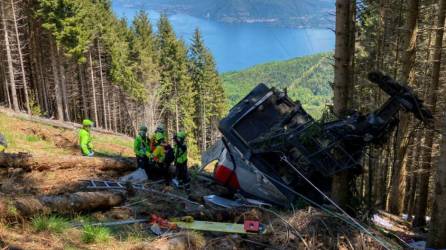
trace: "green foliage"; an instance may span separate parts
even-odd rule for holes
[[[329,61],[332,56],[332,53],[323,53],[315,55],[293,59],[281,62],[274,62],[256,66],[239,72],[231,72],[220,75],[231,107],[243,98],[253,88],[258,84],[263,82],[269,86],[273,86],[280,89],[287,88],[289,96],[295,100],[299,100],[310,114],[316,118],[321,117],[322,111],[326,105],[331,102],[332,94],[332,90],[330,84],[333,78],[333,68]]]
[[[132,33],[131,40],[130,39],[131,57],[132,61],[136,62],[133,69],[138,81],[143,84],[145,88],[149,88],[152,91],[156,91],[158,80],[159,82],[159,74],[158,70],[155,44],[155,39],[150,21],[146,12],[141,11],[134,19],[131,29]]]
[[[201,139],[200,144],[201,148],[203,149],[207,148],[207,138],[212,129],[216,129],[214,121],[219,120],[223,117],[225,110],[224,91],[221,80],[219,78],[215,62],[209,50],[205,46],[200,31],[196,29],[189,51],[189,72],[193,85],[194,92],[196,93],[195,104],[195,108],[196,112],[194,118],[195,124],[197,124],[197,128],[195,131],[195,137]]]
[[[86,59],[86,55],[92,45],[97,42],[104,43],[110,60],[110,67],[109,74],[112,81],[123,88],[130,96],[139,101],[145,100],[147,95],[146,90],[143,85],[138,80],[134,73],[133,62],[130,57],[130,45],[131,33],[125,20],[118,20],[113,13],[107,1],[75,0],[40,0],[36,12],[36,16],[40,18],[43,22],[42,26],[51,32],[55,39],[59,49],[63,51],[68,55],[78,60],[79,63],[85,63]]]
[[[40,107],[38,102],[37,101],[35,95],[32,93],[30,93],[29,98],[29,103],[31,110],[32,115],[38,116],[42,116],[43,114],[43,113]]]
[[[82,242],[89,244],[90,243],[103,243],[109,241],[111,238],[111,232],[109,228],[103,227],[94,226],[90,225],[87,225],[83,227],[81,238]]]
[[[35,231],[39,232],[46,231],[59,234],[69,227],[69,225],[68,221],[64,218],[56,216],[52,215],[54,216],[37,216],[33,218],[32,219],[32,225]]]
[[[35,135],[26,135],[25,140],[28,142],[37,142],[41,140],[41,138],[39,136]]]
[[[64,48],[68,55],[72,56],[84,61],[83,54],[88,48],[94,34],[94,30],[91,29],[93,20],[92,21],[93,6],[94,6],[90,0],[40,0],[36,15],[43,20],[42,26],[51,32],[55,38],[58,45]]]
[[[160,107],[165,111],[163,115],[164,121],[171,123],[175,130],[183,130],[189,135],[193,135],[196,125],[193,119],[195,111],[194,99],[196,96],[188,69],[187,49],[183,41],[177,39],[172,27],[167,17],[163,15],[160,19],[158,25],[158,33],[156,38],[156,42],[158,51],[160,75],[160,99],[164,100]],[[195,136],[187,136],[188,150],[190,155],[198,155]]]

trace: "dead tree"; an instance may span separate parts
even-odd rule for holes
[[[12,15],[14,26],[15,35],[16,37],[17,49],[20,65],[20,69],[22,80],[24,90],[25,102],[26,109],[29,114],[31,113],[30,104],[29,105],[28,86],[26,76],[26,74],[24,64],[24,57],[22,51],[22,45],[20,37],[20,35],[18,27],[18,19],[16,13],[16,9],[15,5],[14,0],[10,0]]]
[[[13,60],[11,51],[11,47],[10,40],[8,32],[8,27],[6,19],[6,14],[5,10],[4,1],[0,1],[0,8],[3,27],[4,39],[5,47],[7,55],[7,60],[9,79],[9,85],[11,92],[12,106],[15,111],[19,111],[19,105],[17,95],[16,80],[15,82],[14,71]]]
[[[90,75],[91,79],[92,94],[91,92],[93,103],[93,107],[94,121],[98,127],[99,125],[98,114],[97,109],[96,92],[95,79],[95,75],[93,67],[93,63],[91,51],[89,53],[89,57]]]

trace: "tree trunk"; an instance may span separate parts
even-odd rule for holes
[[[404,170],[403,165],[407,155],[407,148],[409,144],[409,128],[410,119],[408,114],[401,114],[400,123],[397,138],[397,149],[393,166],[393,170],[391,190],[389,197],[388,209],[390,213],[398,214],[402,212],[402,202],[404,183],[405,178],[402,173]],[[403,33],[402,39],[402,43],[403,50],[401,62],[402,68],[400,72],[400,81],[404,84],[408,83],[410,74],[413,70],[413,66],[415,61],[417,36],[418,28],[417,22],[419,11],[419,0],[408,0],[408,10],[406,23],[404,29],[407,33]],[[414,77],[412,77],[409,85],[413,85]]]
[[[433,249],[446,249],[446,219],[445,215],[446,207],[446,136],[443,136],[441,146],[441,154],[437,166],[434,197],[434,200],[428,238],[427,247]],[[443,118],[444,122],[443,127],[443,131],[446,132],[446,118]],[[444,3],[445,1],[441,1],[444,7]]]
[[[11,205],[21,216],[30,218],[36,215],[44,214],[48,215],[52,213],[65,214],[78,214],[82,212],[91,212],[100,209],[108,209],[121,204],[125,201],[124,195],[120,193],[106,192],[77,192],[67,195],[45,196],[37,198],[29,197],[13,199],[13,201],[2,199],[0,199],[0,218],[4,218],[8,216],[15,216],[13,215],[9,215],[9,210],[11,210]]]
[[[414,221],[413,222],[413,226],[424,226],[426,222],[425,218],[426,214],[430,173],[432,162],[432,151],[433,141],[435,137],[435,132],[427,128],[425,136],[425,144],[423,150],[423,161],[419,175],[419,192]],[[426,104],[430,107],[433,114],[436,115],[438,89],[440,80],[440,68],[441,64],[443,40],[445,19],[446,0],[440,0],[439,10],[437,16],[437,25],[435,43],[433,50],[433,63],[431,87],[428,96]]]
[[[6,75],[7,75],[6,70],[5,72],[4,64],[0,64],[2,65],[0,66],[2,71],[3,79],[2,79],[4,82],[4,88],[5,94],[4,92],[5,98],[8,104],[8,108],[11,108],[11,101],[9,91],[9,86]]]
[[[177,83],[174,84],[174,85],[175,105],[175,125],[176,133],[179,132],[179,127],[180,129],[179,122],[179,109],[178,105],[179,98],[178,94]]]
[[[24,59],[21,46],[22,46],[20,38],[19,33],[16,14],[15,8],[15,4],[13,0],[11,0],[11,8],[13,17],[15,33],[16,34],[17,48],[19,59],[21,70],[21,75],[23,83],[25,102],[25,106],[28,113],[29,114],[31,114],[30,103],[29,105],[28,86],[25,71],[24,63]]]
[[[99,122],[98,118],[97,107],[96,94],[95,81],[93,65],[91,52],[89,52],[89,60],[91,77],[92,93],[93,107],[94,121],[96,124],[96,126],[99,126]]]
[[[116,107],[117,100],[116,95],[117,88],[116,86],[113,90],[112,95],[112,105],[113,123],[113,127],[115,132],[119,131],[118,130],[118,121]]]
[[[62,96],[63,106],[63,110],[65,117],[65,121],[70,121],[70,118],[68,110],[69,105],[67,92],[66,83],[65,71],[64,60],[62,49],[58,48],[57,51],[58,56],[57,57],[59,70],[60,78],[60,88]]]
[[[102,95],[103,117],[104,127],[105,129],[109,129],[107,123],[108,118],[107,116],[106,105],[105,96],[104,81],[102,64],[101,53],[101,49],[99,43],[99,41],[97,41],[98,59],[99,63],[99,67],[101,86]]]
[[[60,120],[64,120],[63,104],[62,95],[62,91],[61,89],[57,61],[57,49],[55,44],[53,38],[49,38],[50,42],[50,55],[53,74],[55,89],[56,108],[57,110],[57,119]]]
[[[350,107],[352,79],[352,55],[354,55],[354,45],[352,36],[355,36],[354,20],[355,14],[355,1],[349,0],[336,0],[336,34],[335,57],[334,97],[334,111],[337,116],[344,116]],[[334,176],[332,184],[332,197],[339,205],[344,207],[348,204],[350,199],[349,186],[349,174],[345,171]]]
[[[51,169],[53,170],[58,169],[66,169],[87,167],[93,170],[104,171],[114,170],[124,172],[132,170],[135,168],[133,159],[120,157],[98,157],[92,158],[80,156],[59,156],[56,158],[52,158],[45,155],[32,155],[25,153],[10,154],[8,153],[0,153],[0,168],[22,168],[31,171],[43,171]]]
[[[87,96],[86,94],[85,87],[86,89],[85,76],[85,72],[83,66],[83,64],[79,64],[77,65],[78,69],[78,73],[80,89],[81,93],[80,100],[82,104],[82,109],[83,119],[87,118],[88,116]]]
[[[4,8],[3,3],[3,1],[0,1],[1,14],[3,27],[4,37],[5,46],[7,55],[7,62],[8,66],[9,82],[12,102],[12,106],[15,111],[19,111],[19,106],[18,102],[16,84],[14,76],[14,72],[13,61],[11,53],[11,49],[9,39],[8,29],[6,21],[6,17]]]

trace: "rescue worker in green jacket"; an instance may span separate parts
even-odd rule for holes
[[[82,123],[83,127],[80,129],[79,134],[79,142],[82,155],[91,157],[94,156],[93,148],[92,143],[92,138],[90,130],[94,123],[90,120],[89,119],[85,119]]]
[[[150,149],[150,144],[149,140],[147,136],[147,127],[145,126],[141,126],[137,135],[135,138],[134,143],[134,152],[136,156],[138,169],[139,168],[143,169],[145,170],[147,175],[149,174],[148,163],[147,151]]]
[[[186,133],[182,131],[179,131],[174,137],[174,141],[175,143],[173,151],[174,153],[174,161],[176,169],[176,177],[179,182],[179,186],[185,185],[189,182],[187,162],[188,162],[186,139]]]
[[[148,152],[149,159],[152,163],[153,167],[152,176],[162,176],[165,180],[166,184],[169,185],[171,180],[170,167],[171,162],[172,164],[173,158],[173,152],[171,147],[166,141],[165,131],[163,126],[159,126],[156,130],[150,141],[151,145],[150,152]]]
[[[4,152],[6,149],[8,145],[5,137],[1,134],[0,135],[0,153]]]

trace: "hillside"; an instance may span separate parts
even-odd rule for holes
[[[332,249],[338,244],[345,245],[359,237],[359,232],[353,229],[343,227],[339,220],[328,217],[315,208],[299,210],[294,213],[283,211],[278,216],[253,208],[248,209],[240,208],[229,211],[206,206],[194,207],[175,197],[187,197],[200,202],[203,195],[228,193],[223,187],[198,179],[192,173],[191,192],[188,197],[183,190],[168,188],[155,182],[146,183],[154,192],[148,196],[146,192],[123,191],[112,192],[87,189],[85,184],[80,181],[89,179],[114,180],[126,174],[129,168],[107,166],[103,167],[94,164],[111,157],[132,155],[132,140],[125,136],[97,132],[93,132],[95,148],[99,154],[93,158],[80,156],[76,144],[76,130],[51,126],[33,121],[35,117],[25,119],[17,118],[24,115],[1,109],[0,114],[0,132],[5,135],[9,143],[6,153],[0,153],[0,249],[7,249],[209,249],[224,249],[229,245],[233,249],[255,249],[258,244],[292,249],[296,246],[304,248],[301,242],[284,238],[290,225],[304,235],[308,242],[316,242]],[[239,222],[240,218],[249,217],[272,223],[275,229],[266,235],[248,235],[243,237],[236,237],[232,234],[216,234],[212,232],[199,232],[173,229],[168,231],[168,235],[157,236],[150,231],[150,224],[144,223],[125,225],[106,226],[98,223],[117,222],[138,219],[147,219],[152,213],[165,218],[173,218],[188,215],[200,220],[234,223]],[[71,209],[83,209],[73,203],[67,204],[63,201],[74,196],[76,204],[89,197],[111,197],[106,200],[108,206],[81,213]],[[35,161],[47,162],[47,168],[43,169],[34,167],[26,168],[19,164],[12,166],[6,166],[1,163],[13,156],[22,157],[26,155]],[[343,236],[347,240],[333,242],[328,234],[314,234],[323,230],[327,223],[334,226],[333,232]],[[376,246],[368,237],[356,243],[372,247]],[[94,206],[99,202],[95,200],[87,205]],[[83,223],[86,226],[72,227]],[[47,211],[48,207],[57,211]],[[42,204],[48,206],[43,209]],[[342,227],[342,231],[335,230]]]
[[[316,118],[320,117],[322,110],[326,104],[331,102],[332,92],[329,82],[333,80],[333,68],[330,63],[332,53],[322,53],[310,56],[297,58],[281,62],[274,62],[255,66],[239,72],[230,72],[221,75],[230,106],[232,106],[240,100],[255,86],[259,83],[262,83],[282,89],[287,87],[289,96],[296,100],[300,100],[308,112]]]
[[[289,27],[326,28],[333,23],[330,13],[334,12],[334,1],[330,0],[307,0],[303,1],[299,0],[277,0],[273,1],[267,0],[227,0],[223,1],[219,0],[161,0],[147,1],[137,0],[131,2],[127,0],[116,0],[116,3],[124,5],[128,7],[151,9],[173,13],[183,13],[199,17],[209,18],[209,19],[231,23],[266,23],[274,25]]]

